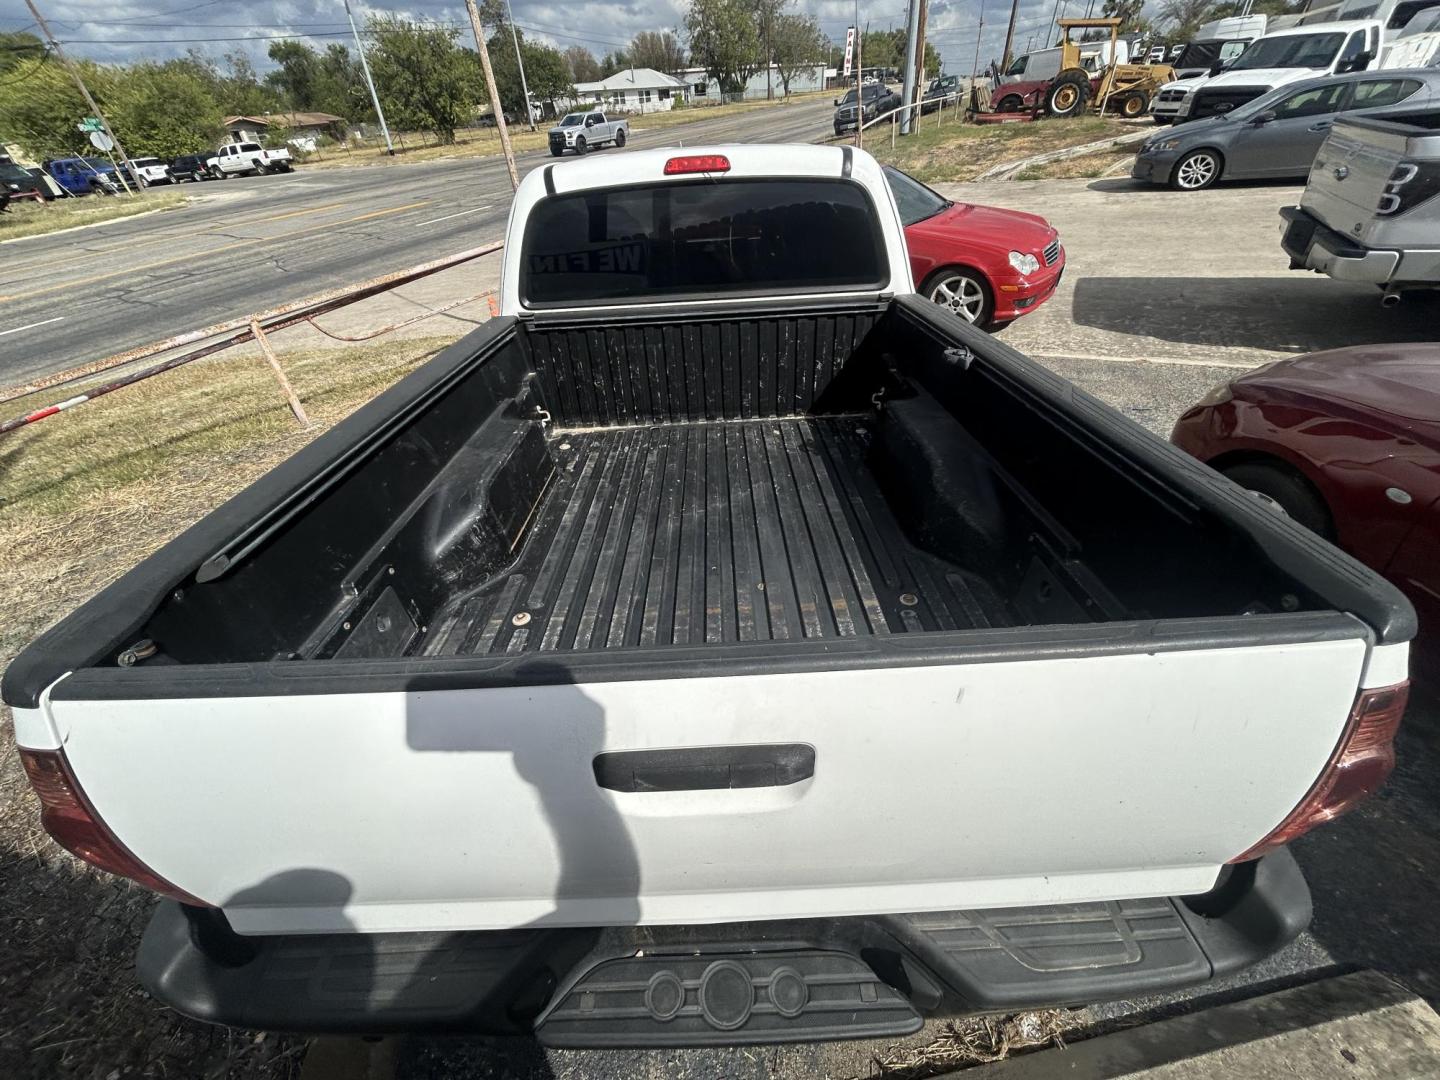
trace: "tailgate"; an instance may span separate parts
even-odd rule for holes
[[[225,909],[239,931],[256,933],[707,922],[1002,906],[1198,893],[1212,887],[1220,867],[1273,829],[1305,795],[1336,746],[1366,666],[1367,636],[1359,622],[1336,614],[1245,619],[1253,644],[1220,648],[1177,645],[1152,624],[1122,651],[1077,655],[1075,643],[1008,659],[1001,644],[945,664],[781,673],[684,678],[416,691],[402,678],[381,690],[332,679],[328,690],[295,674],[286,694],[216,697],[230,681],[239,693],[247,673],[179,672],[174,694],[141,700],[77,700],[62,679],[44,707],[81,785],[117,835],[160,876]],[[543,682],[545,664],[529,664],[516,674]],[[1229,619],[1211,637],[1240,633]]]
[[[1300,204],[1330,228],[1346,237],[1365,243],[1371,230],[1380,224],[1376,212],[1387,185],[1405,152],[1407,138],[1401,133],[1375,131],[1368,126],[1362,129],[1344,121],[1338,121],[1314,160]]]

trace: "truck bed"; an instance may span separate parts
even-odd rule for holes
[[[508,571],[454,602],[435,621],[423,647],[425,655],[500,654],[720,642],[810,639],[1013,625],[1015,618],[992,589],[972,572],[923,552],[909,541],[866,462],[873,422],[866,416],[834,416],[560,431],[546,442],[556,470]]]

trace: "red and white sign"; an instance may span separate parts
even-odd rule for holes
[[[847,77],[851,75],[852,71],[856,29],[850,26],[847,30],[842,76]]]

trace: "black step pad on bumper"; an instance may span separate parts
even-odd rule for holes
[[[542,1019],[536,1032],[541,1041],[552,1046],[687,1046],[827,1040],[906,1035],[919,1029],[923,1021],[913,1007],[858,957],[821,950],[754,952],[728,944],[729,952],[697,955],[642,955],[604,962],[586,972]]]
[[[1158,898],[1021,908],[718,925],[251,938],[233,934],[220,913],[163,902],[147,930],[136,962],[141,980],[156,997],[186,1015],[236,1026],[302,1032],[529,1034],[556,1046],[635,1046],[735,1045],[903,1035],[919,1028],[921,1014],[1013,1009],[1095,1002],[1193,985],[1253,964],[1289,942],[1309,923],[1309,892],[1292,857],[1283,851],[1229,870],[1211,893],[1186,899]]]

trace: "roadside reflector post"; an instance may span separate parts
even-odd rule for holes
[[[309,425],[308,417],[301,403],[271,347],[265,334],[258,321],[251,319],[250,328],[266,359],[284,395],[295,418],[302,428]]]

